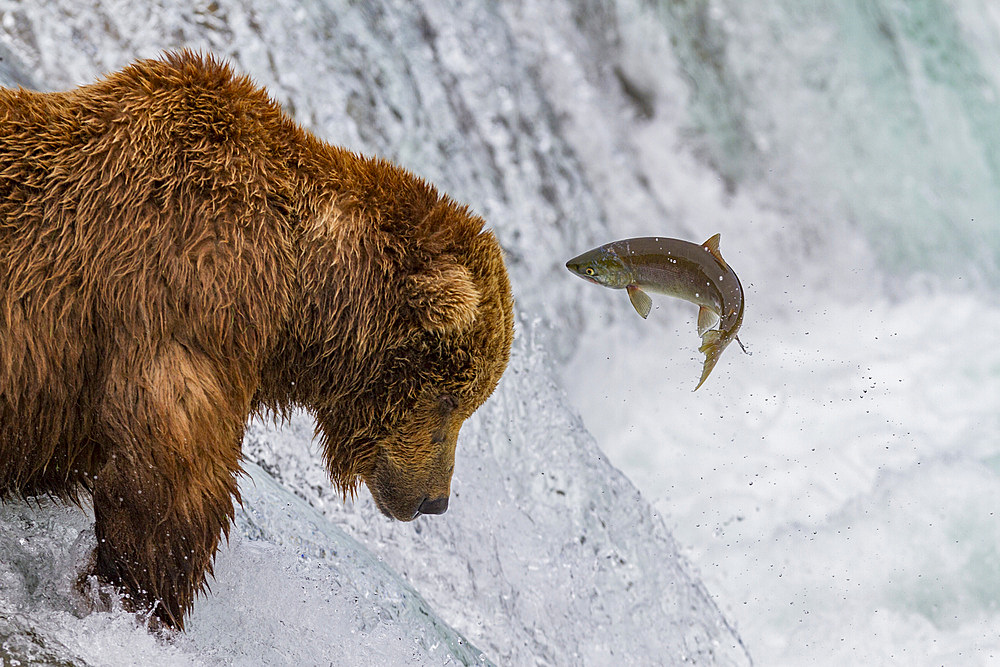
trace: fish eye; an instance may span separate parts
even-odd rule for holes
[[[585,273],[589,276],[591,276],[595,275],[595,270],[591,267],[589,267],[585,269]]]

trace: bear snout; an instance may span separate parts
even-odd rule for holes
[[[419,506],[418,511],[421,514],[442,514],[447,511],[449,501],[449,497],[445,496],[433,499],[425,498]]]

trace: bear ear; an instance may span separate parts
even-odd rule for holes
[[[480,301],[480,294],[468,269],[460,264],[449,262],[443,266],[425,270],[407,278],[406,294],[409,305],[415,310],[420,323],[426,330],[438,333],[453,333],[466,329],[475,319]]]

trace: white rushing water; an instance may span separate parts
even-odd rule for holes
[[[854,664],[989,664],[1000,656],[1000,531],[994,505],[1000,494],[1000,308],[995,304],[1000,275],[1000,12],[990,0],[803,3],[798,0],[316,2],[229,0],[150,3],[0,0],[0,77],[4,83],[63,89],[167,48],[190,47],[215,51],[264,84],[295,118],[325,139],[402,162],[487,216],[507,250],[520,315],[514,358],[498,392],[462,430],[450,512],[403,526],[380,518],[365,494],[346,506],[330,488],[310,443],[311,425],[304,415],[281,428],[254,423],[245,443],[250,479],[232,543],[220,552],[212,593],[199,599],[186,634],[166,641],[151,637],[121,611],[89,612],[71,588],[93,538],[88,513],[47,503],[0,506],[0,656],[75,664],[303,663],[698,664]],[[562,267],[568,257],[615,238],[661,234],[700,242],[716,232],[748,295],[742,338],[753,355],[730,348],[701,390],[693,306],[658,297],[646,322],[633,313],[625,295],[579,281]]]
[[[658,180],[696,183],[670,190],[669,201],[692,241],[722,231],[722,253],[739,273],[747,292],[747,313],[741,336],[754,355],[729,350],[704,388],[692,394],[700,369],[692,306],[659,299],[649,321],[639,321],[622,293],[595,305],[579,333],[581,343],[563,375],[565,386],[601,445],[663,513],[708,586],[761,664],[993,664],[1000,656],[1000,533],[995,500],[1000,489],[1000,355],[996,342],[1000,238],[999,13],[992,3],[871,2],[818,6],[792,2],[733,2],[677,4],[656,14],[671,35],[680,30],[699,42],[672,47],[673,60],[691,83],[687,122],[700,155],[736,184],[714,192],[653,140],[656,122],[640,128],[631,146],[635,163],[655,165]],[[665,232],[662,226],[629,216],[614,225],[615,237]],[[650,100],[675,92],[659,74],[642,78]],[[591,299],[591,286],[580,284],[580,299]]]

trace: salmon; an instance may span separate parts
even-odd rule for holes
[[[568,261],[566,265],[570,271],[591,282],[613,289],[625,289],[634,308],[645,319],[653,304],[648,292],[679,298],[699,306],[697,325],[702,344],[699,349],[705,356],[702,374],[695,391],[705,382],[725,348],[735,339],[743,348],[737,336],[744,314],[744,294],[739,278],[723,258],[719,249],[720,234],[716,234],[701,245],[673,238],[659,237],[632,238],[612,242],[586,252]]]

